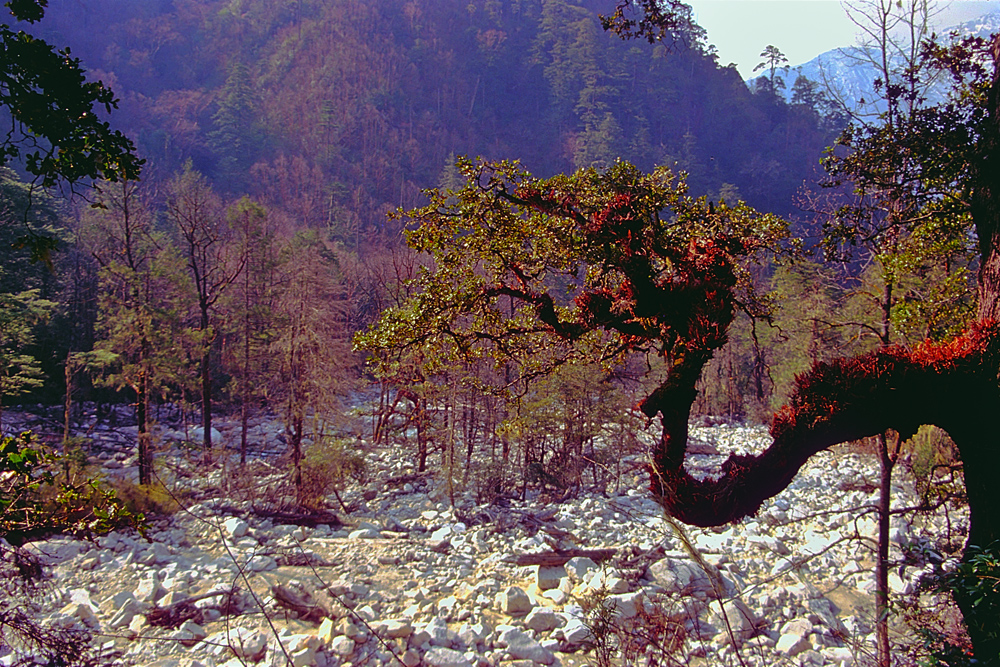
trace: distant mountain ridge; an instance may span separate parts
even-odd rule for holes
[[[833,91],[842,104],[852,110],[867,107],[867,111],[876,112],[880,110],[872,102],[879,99],[874,87],[874,82],[878,75],[862,47],[846,46],[825,52],[808,62],[790,67],[787,71],[780,71],[786,85],[781,92],[788,102],[791,98],[794,81],[800,74],[818,83],[825,92]],[[961,35],[986,37],[1000,31],[1000,9],[975,19],[937,31],[938,37],[945,37],[954,31]],[[942,84],[930,90],[929,100],[933,103],[942,99],[947,92],[946,84]],[[751,89],[762,75],[746,80]]]

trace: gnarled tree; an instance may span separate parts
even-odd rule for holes
[[[387,310],[373,328],[356,339],[356,345],[373,351],[377,372],[390,372],[401,356],[419,350],[436,365],[451,360],[491,359],[516,369],[503,386],[488,389],[517,393],[528,381],[578,356],[612,364],[635,352],[664,356],[668,373],[639,406],[650,419],[659,418],[663,433],[651,452],[651,492],[670,515],[699,526],[721,525],[754,514],[764,500],[782,491],[810,456],[830,446],[893,429],[906,436],[925,423],[948,430],[963,455],[971,512],[970,542],[984,546],[1000,537],[997,486],[989,481],[1000,464],[1000,448],[992,447],[990,420],[999,407],[1000,327],[983,321],[949,343],[920,345],[913,350],[891,347],[860,357],[819,364],[798,379],[788,406],[778,412],[772,425],[773,445],[757,456],[730,456],[716,479],[696,480],[683,468],[688,444],[688,420],[701,370],[723,344],[737,308],[759,316],[767,311],[746,277],[746,265],[780,247],[787,238],[785,224],[772,216],[689,197],[682,181],[663,168],[648,175],[620,162],[604,173],[589,170],[545,180],[534,179],[511,164],[462,165],[469,182],[459,193],[431,191],[431,204],[408,214],[419,226],[408,237],[412,247],[429,255],[433,263],[416,278],[418,292],[406,304]],[[996,647],[968,624],[978,655],[997,655]],[[975,615],[974,606],[959,596],[958,602],[967,619]]]

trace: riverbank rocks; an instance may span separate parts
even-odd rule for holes
[[[462,653],[452,649],[441,647],[433,647],[424,654],[423,658],[423,662],[430,667],[473,667],[472,662]]]
[[[539,633],[545,633],[555,629],[565,623],[565,620],[551,609],[542,607],[534,607],[528,614],[523,621],[524,627]]]
[[[498,646],[505,649],[510,658],[528,660],[545,665],[550,665],[554,663],[555,655],[523,631],[515,627],[498,628],[500,635],[497,641]]]
[[[761,624],[761,620],[742,599],[737,599],[726,600],[723,604],[714,599],[709,605],[709,622],[721,629],[719,635],[724,643],[731,643],[738,648],[755,634]]]
[[[497,605],[504,614],[515,617],[526,615],[534,606],[527,594],[520,588],[516,586],[511,586],[498,593],[496,600]]]
[[[230,517],[223,522],[223,528],[227,535],[233,540],[237,540],[247,535],[249,528],[249,524],[241,518],[235,517]]]
[[[756,518],[717,530],[690,528],[676,534],[646,490],[648,479],[640,473],[624,473],[615,488],[587,490],[557,502],[529,488],[525,496],[490,505],[456,487],[453,502],[436,472],[416,472],[413,460],[389,449],[365,452],[370,479],[363,487],[348,483],[340,494],[351,515],[302,526],[259,515],[254,501],[220,497],[221,467],[205,470],[201,460],[178,449],[158,453],[199,500],[181,513],[152,520],[147,537],[120,530],[91,543],[56,536],[28,546],[44,560],[51,588],[24,608],[47,625],[106,633],[124,662],[141,665],[225,667],[292,663],[293,667],[373,667],[437,665],[484,667],[595,664],[590,650],[598,617],[609,623],[600,632],[631,632],[650,622],[677,629],[676,662],[709,665],[737,664],[736,651],[747,667],[853,664],[851,656],[873,652],[874,579],[869,548],[851,535],[870,533],[869,518],[855,516],[853,508],[873,504],[878,494],[859,483],[841,489],[836,476],[842,469],[853,481],[877,479],[877,462],[857,454],[824,452],[811,459],[782,494],[764,503]],[[751,453],[765,444],[766,431],[740,427],[692,427],[692,436],[712,446],[686,463],[695,475],[708,474],[730,452]],[[902,545],[919,540],[929,554],[948,524],[935,514],[909,525],[893,523],[892,558],[902,559]],[[280,493],[287,480],[272,462],[249,457],[246,468],[260,497]],[[915,585],[928,563],[911,563],[892,580],[898,593]],[[894,490],[894,504],[916,504],[913,487],[901,481]],[[621,470],[641,469],[642,457],[625,454]],[[961,538],[960,517],[951,510],[952,539]],[[534,562],[555,563],[575,552],[594,556],[569,558],[564,565],[527,565]],[[128,461],[117,452],[98,461]],[[614,613],[599,616],[599,603]]]
[[[540,565],[534,567],[534,583],[538,590],[545,591],[558,588],[562,578],[568,575],[564,566],[544,566]]]
[[[697,564],[678,557],[668,557],[657,561],[648,567],[646,574],[647,579],[659,586],[666,592],[681,595],[692,595],[717,598],[716,586],[713,582],[711,576]],[[709,570],[715,576],[717,572],[709,565]]]

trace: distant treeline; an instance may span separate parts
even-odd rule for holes
[[[387,210],[422,204],[420,189],[440,185],[455,154],[521,160],[534,174],[549,175],[624,158],[647,170],[661,163],[688,171],[693,192],[729,199],[741,198],[759,209],[785,214],[794,212],[796,193],[805,180],[814,180],[821,152],[839,130],[838,121],[822,118],[813,96],[799,96],[799,104],[787,104],[765,86],[749,91],[734,67],[721,66],[703,34],[680,35],[671,43],[626,42],[602,30],[597,16],[613,5],[595,0],[287,0],[93,1],[53,0],[39,33],[56,44],[68,44],[87,69],[112,86],[123,102],[114,123],[133,136],[148,163],[147,178],[167,178],[189,160],[223,193],[246,194],[293,211],[303,225],[331,227],[348,242],[385,229]]]

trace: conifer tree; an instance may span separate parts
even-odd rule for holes
[[[263,134],[260,129],[259,113],[248,67],[240,61],[231,66],[213,118],[213,128],[209,135],[209,141],[219,158],[218,170],[233,191],[240,191],[245,184],[247,174],[260,150]]]
[[[200,349],[199,370],[204,456],[209,461],[212,445],[212,348],[216,333],[214,322],[215,309],[220,298],[240,273],[246,258],[243,254],[234,252],[230,244],[234,234],[223,213],[221,203],[203,176],[187,166],[171,183],[167,204],[167,214],[179,234],[179,249],[185,261],[194,293]]]
[[[154,398],[165,396],[171,387],[183,386],[186,373],[185,360],[191,336],[181,323],[182,309],[178,282],[183,276],[177,257],[167,238],[155,230],[152,217],[138,184],[131,180],[105,185],[100,190],[100,208],[88,209],[80,225],[86,243],[100,267],[99,337],[95,350],[104,362],[108,383],[118,388],[130,388],[136,396],[135,410],[138,429],[138,463],[140,484],[151,484],[153,477],[153,442],[151,428],[150,404]]]

